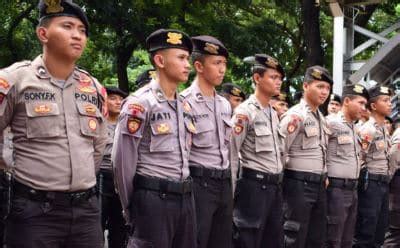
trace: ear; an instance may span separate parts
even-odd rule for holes
[[[257,85],[260,79],[260,74],[256,73],[254,73],[253,76],[253,80],[255,84],[256,85]]]
[[[46,28],[42,26],[36,29],[36,34],[39,40],[42,44],[46,44],[48,41],[47,28]]]
[[[375,103],[371,103],[370,106],[371,110],[374,110],[375,112],[376,108],[376,103],[374,102]]]
[[[309,83],[307,82],[303,82],[303,92],[307,91],[305,90],[308,89],[309,85]]]
[[[165,60],[163,56],[161,55],[163,54],[158,53],[154,55],[153,60],[157,67],[162,68],[166,67],[165,66]]]
[[[199,61],[195,61],[193,65],[197,73],[202,73],[204,68],[203,64]]]

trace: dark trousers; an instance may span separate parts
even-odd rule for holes
[[[101,221],[103,232],[107,229],[108,231],[108,248],[120,248],[125,246],[127,241],[127,230],[125,227],[125,221],[122,215],[122,207],[118,195],[116,194],[112,174],[112,172],[107,170],[101,170],[98,177],[98,181],[100,190],[101,200]]]
[[[6,238],[7,247],[12,248],[99,248],[103,245],[101,232],[100,215],[97,196],[93,196],[85,201],[78,203],[73,203],[67,204],[64,202],[52,201],[36,201],[16,195],[12,201],[12,209],[7,221]]]
[[[189,193],[184,194],[164,193],[157,191],[142,189],[135,189],[132,198],[131,208],[130,212],[134,229],[133,235],[129,241],[128,247],[141,248],[196,248],[196,224],[194,202],[193,194]]]
[[[319,183],[309,182],[302,180],[289,178],[285,176],[283,184],[283,193],[284,203],[283,207],[284,213],[284,221],[285,247],[290,248],[296,247],[297,248],[310,247],[321,248],[325,244],[326,234],[326,227],[327,223],[326,218],[327,208],[326,195],[326,191],[324,182]]]
[[[223,180],[219,179],[213,179],[205,177],[193,177],[194,186],[193,190],[196,210],[197,228],[197,240],[198,248],[219,248],[221,247],[228,248],[232,247],[232,211],[233,205],[231,181],[229,178]]]
[[[384,236],[387,229],[388,221],[388,193],[389,187],[387,183],[369,180],[367,189],[365,190],[360,187],[358,193],[359,202],[358,205],[358,210],[355,234],[353,242],[353,247],[380,247],[384,242]]]
[[[400,247],[400,172],[398,176],[396,172],[396,174],[392,180],[390,184],[389,199],[389,229],[386,235],[384,245],[383,247],[388,248],[393,248]]]
[[[356,190],[346,189],[335,187],[329,186],[327,190],[327,200],[328,204],[327,219],[327,243],[326,247],[339,248],[351,248],[354,232],[356,220],[357,212],[357,208],[358,198]]]
[[[238,233],[238,241],[234,243],[236,247],[245,248],[257,248],[270,247],[276,248],[283,247],[283,231],[282,227],[283,221],[282,203],[283,205],[281,185],[279,184],[269,184],[245,178],[238,179],[235,193],[233,218],[236,230]]]

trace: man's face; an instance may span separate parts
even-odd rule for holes
[[[243,98],[241,97],[236,96],[232,95],[229,94],[229,96],[228,100],[231,106],[232,110],[234,110],[237,106],[243,102]]]
[[[352,121],[355,121],[361,119],[362,115],[366,109],[367,99],[361,96],[355,96],[355,97],[351,99],[348,97],[345,98],[345,104],[350,117]]]
[[[268,68],[267,68],[262,76],[258,74],[257,73],[252,76],[256,78],[256,82],[258,90],[263,94],[270,97],[277,95],[280,93],[282,82],[282,76],[280,72],[274,69]]]
[[[223,56],[209,55],[207,55],[203,57],[203,62],[198,61],[194,62],[199,64],[196,67],[197,73],[200,74],[204,78],[207,83],[215,87],[215,86],[219,86],[222,82],[223,81],[227,66],[227,61],[225,57]]]
[[[389,116],[391,113],[391,101],[389,96],[385,95],[380,95],[382,96],[378,96],[375,102],[371,104],[371,108],[377,113],[383,116]]]
[[[52,17],[47,27],[39,27],[37,30],[38,35],[40,40],[47,50],[49,52],[56,55],[58,57],[76,61],[82,54],[87,42],[86,30],[85,26],[80,19],[74,17],[62,16],[57,17]]]
[[[341,109],[341,105],[340,102],[334,100],[330,100],[330,101],[328,105],[328,113],[330,114],[334,114],[338,113]]]
[[[189,76],[190,70],[189,56],[189,52],[185,50],[176,48],[165,49],[160,51],[160,54],[155,56],[161,56],[161,62],[158,66],[162,69],[170,80],[181,83],[187,81]]]
[[[110,115],[119,115],[121,110],[121,105],[123,98],[123,97],[117,94],[109,94],[107,97],[107,104],[108,110]]]
[[[304,94],[305,99],[311,104],[318,107],[319,106],[323,104],[327,99],[329,95],[331,87],[330,84],[324,81],[315,80],[311,82],[306,82],[303,84]]]
[[[275,100],[273,103],[273,106],[277,113],[278,117],[281,117],[284,113],[288,111],[288,103],[284,101],[279,100]]]

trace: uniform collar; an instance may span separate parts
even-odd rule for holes
[[[36,57],[32,63],[33,68],[35,69],[35,73],[38,78],[43,79],[49,79],[52,84],[60,88],[59,84],[56,79],[54,79],[50,73],[48,71],[44,63],[42,55],[40,55]],[[73,83],[70,81],[71,77],[73,78],[77,80],[75,81],[80,81],[82,72],[79,71],[77,67],[75,67],[74,70],[69,77],[65,81],[64,88],[65,88],[71,85]]]
[[[160,86],[159,82],[156,80],[154,79],[153,78],[149,84],[152,91],[155,97],[158,101],[159,102],[163,102],[167,101],[167,98],[166,98],[164,93]],[[175,91],[176,101],[181,100],[180,96]]]
[[[202,93],[198,84],[198,81],[196,80],[194,80],[191,85],[190,87],[192,90],[193,95],[195,96],[196,102],[204,102],[205,100],[205,98]],[[220,101],[222,100],[222,97],[218,95],[214,88],[214,96],[215,100]]]

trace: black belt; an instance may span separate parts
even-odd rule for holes
[[[284,172],[284,176],[288,178],[305,181],[307,182],[316,183],[325,183],[327,176],[324,172],[324,174],[319,174],[307,172],[298,171],[290,170],[285,170]]]
[[[390,176],[381,174],[373,174],[369,173],[368,175],[368,179],[374,181],[384,183],[389,183],[390,181]]]
[[[215,179],[220,179],[222,180],[231,178],[231,170],[229,169],[220,170],[218,169],[212,169],[200,167],[196,167],[192,166],[188,168],[190,169],[190,175],[193,177],[205,177]]]
[[[15,195],[30,199],[34,201],[45,202],[57,202],[66,204],[77,203],[81,203],[88,200],[93,196],[96,195],[96,191],[95,187],[93,187],[83,191],[73,192],[48,191],[37,190],[16,181],[14,181],[13,188]]]
[[[182,182],[176,182],[164,179],[147,177],[140,175],[136,174],[133,181],[134,188],[146,189],[149,190],[157,191],[165,193],[184,194],[192,192],[192,181],[190,177],[186,180]]]
[[[351,179],[339,178],[329,177],[329,187],[333,187],[345,189],[350,190],[356,190],[358,186],[358,179]]]
[[[396,170],[396,171],[394,175],[395,176],[400,176],[400,169]]]
[[[267,173],[251,169],[243,167],[242,168],[242,177],[245,178],[269,184],[279,184],[281,183],[283,178],[283,174],[282,173],[278,174],[275,174]]]

